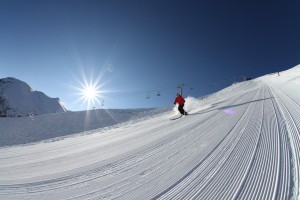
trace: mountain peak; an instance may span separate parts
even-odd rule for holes
[[[65,112],[66,110],[60,103],[58,98],[51,98],[44,94],[43,92],[35,91],[26,83],[13,77],[9,77],[0,79],[0,116],[8,116],[12,117],[21,116],[25,116],[31,114],[31,113],[36,114],[44,114],[61,112]]]

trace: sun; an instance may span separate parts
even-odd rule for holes
[[[94,80],[93,78],[89,78],[89,80],[83,73],[83,79],[80,81],[78,81],[80,85],[79,87],[73,87],[78,91],[77,95],[79,95],[79,97],[78,101],[82,101],[87,107],[87,109],[95,108],[97,105],[101,105],[103,100],[103,98],[101,94],[101,86],[99,83],[100,79],[98,79]]]
[[[84,98],[85,99],[89,101],[94,100],[96,99],[99,93],[99,92],[96,87],[92,86],[85,86],[82,91],[82,94]]]
[[[93,73],[93,69],[89,74],[89,76],[88,76],[83,68],[80,68],[80,73],[81,77],[79,78],[75,76],[75,79],[77,83],[76,85],[70,85],[76,92],[75,91],[76,99],[76,103],[81,104],[81,107],[85,105],[87,110],[98,108],[99,108],[100,105],[103,109],[104,103],[104,93],[108,93],[106,92],[109,90],[102,88],[109,82],[107,81],[103,83],[101,80],[105,73],[101,71],[98,73]]]
[[[100,95],[100,89],[95,82],[90,82],[89,85],[86,81],[86,83],[81,85],[83,86],[79,89],[80,93],[79,93],[81,97],[79,98],[81,99],[85,102],[86,102],[89,107],[92,106],[93,106],[97,103],[99,103]]]

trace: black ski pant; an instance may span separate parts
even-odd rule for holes
[[[178,105],[178,109],[181,114],[183,115],[187,115],[187,112],[183,109],[184,105],[183,103],[182,105]]]

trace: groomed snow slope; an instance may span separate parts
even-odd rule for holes
[[[174,111],[170,111],[145,120],[140,120],[134,123],[126,123],[119,127],[112,128],[101,133],[96,130],[90,133],[65,138],[61,140],[45,143],[41,142],[32,145],[7,147],[0,149],[0,199],[131,199],[287,199],[299,199],[300,110],[300,65],[290,70],[277,74],[270,74],[255,80],[245,82],[231,86],[201,101],[189,98],[186,106],[191,115],[173,121],[169,120],[174,115]]]
[[[98,109],[85,111],[69,112],[38,115],[32,117],[8,118],[0,118],[0,131],[0,142],[0,147],[32,143],[44,140],[47,142],[55,140],[59,140],[72,134],[89,134],[91,130],[100,129],[96,131],[101,132],[114,127],[119,126],[123,123],[127,123],[135,119],[141,120],[145,118],[167,110],[164,108],[160,108],[156,109],[110,109],[106,110],[102,109]]]

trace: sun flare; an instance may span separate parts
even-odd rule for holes
[[[96,104],[98,101],[99,103],[100,96],[100,92],[99,87],[98,87],[94,84],[84,84],[80,90],[80,94],[81,98],[83,101],[88,103],[88,107],[89,106]]]
[[[83,97],[87,100],[92,100],[96,99],[97,95],[99,92],[96,87],[90,86],[88,86],[84,88],[83,91]]]
[[[102,109],[104,105],[104,95],[109,90],[102,88],[110,81],[107,81],[103,83],[101,80],[104,75],[106,71],[107,70],[103,70],[98,73],[95,74],[92,69],[88,76],[84,68],[80,68],[80,73],[81,77],[79,78],[74,77],[78,85],[71,85],[71,86],[76,92],[77,99],[76,102],[86,106],[86,110],[99,108],[101,105]]]
[[[80,97],[78,100],[83,102],[87,107],[87,109],[94,108],[98,105],[102,105],[103,97],[102,98],[99,82],[99,80],[87,79],[85,75],[84,76],[83,80],[79,81],[80,87],[76,87],[77,93]]]

